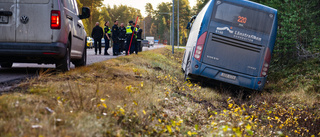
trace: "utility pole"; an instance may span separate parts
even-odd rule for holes
[[[177,5],[178,3],[177,8],[177,45],[179,50],[179,0],[178,1]]]
[[[173,0],[172,9],[172,37],[171,35],[172,39],[172,54],[174,54],[174,0]]]

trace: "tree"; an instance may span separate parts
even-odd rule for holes
[[[114,21],[117,20],[121,23],[125,23],[126,24],[131,20],[135,21],[137,16],[139,16],[139,18],[140,22],[143,18],[141,14],[140,10],[132,7],[130,7],[126,5],[118,5],[120,6],[114,5],[112,8],[109,4],[107,7],[102,7],[101,13],[101,17],[102,21],[110,21],[110,24],[113,24]],[[103,16],[106,15],[105,17]],[[139,21],[138,23],[140,23]]]
[[[303,58],[311,57],[315,57],[319,55],[320,41],[319,34],[320,26],[319,22],[320,18],[320,0],[253,0],[255,1],[274,8],[278,10],[279,21],[278,22],[278,31],[277,40],[274,51],[275,53],[274,58],[274,62],[285,63],[289,61],[294,61]]]
[[[100,7],[104,4],[102,4],[103,0],[77,0],[78,6],[79,8],[79,5],[83,5],[81,7],[83,6],[88,7],[90,8],[91,14],[90,12],[91,15],[89,19],[84,19],[83,21],[85,29],[87,33],[87,35],[90,35],[93,27],[94,27],[95,22],[98,22],[99,21],[99,17],[100,15],[99,11]]]
[[[186,43],[182,40],[187,37],[188,37],[188,29],[187,31],[186,27],[190,19],[191,15],[191,9],[189,5],[190,5],[188,0],[179,0],[179,42],[181,45],[185,45]],[[177,32],[177,28],[175,26],[175,32]],[[177,15],[177,11],[176,9],[175,15],[176,15]],[[177,6],[177,4],[174,5]],[[174,8],[177,9],[177,7]],[[177,19],[174,20],[177,21]],[[177,40],[176,37],[175,39]],[[177,43],[176,40],[175,42]],[[175,3],[177,3],[176,1]],[[174,16],[176,17],[178,16],[176,16]]]
[[[197,0],[196,4],[193,8],[193,14],[195,14],[195,15],[199,13],[204,6],[210,1],[208,0]]]
[[[152,5],[148,2],[145,7],[148,15],[145,19],[146,23],[146,29],[150,30],[149,32],[145,31],[146,35],[155,36],[156,38],[160,38],[161,42],[163,42],[163,40],[169,41],[170,40],[170,36],[171,28],[170,29],[172,18],[172,3],[168,2],[163,2],[158,5],[157,4],[156,10],[152,9]],[[185,44],[185,38],[186,40],[188,30],[186,29],[185,28],[190,18],[190,15],[191,9],[189,5],[189,1],[187,0],[179,0],[179,12],[180,16],[179,17],[179,27],[180,32],[179,34],[180,44],[184,45]],[[177,3],[176,5],[175,3],[175,12],[174,10],[175,15],[174,24],[177,24]],[[175,41],[173,42],[177,43],[177,35],[175,35]],[[176,25],[174,31],[177,32],[177,28]],[[178,0],[174,0],[176,4],[178,1]],[[147,24],[149,24],[150,23],[149,27]]]
[[[145,7],[147,15],[148,17],[149,15],[152,16],[154,15],[154,12],[153,7],[151,3],[147,3]]]

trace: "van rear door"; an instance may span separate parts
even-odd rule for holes
[[[52,4],[49,0],[18,0],[17,5],[17,10],[16,25],[17,27],[15,31],[16,35],[16,42],[30,42],[45,43],[49,43],[51,42],[52,32],[50,21],[51,14]]]
[[[16,19],[16,0],[1,0],[0,5],[0,42],[15,42],[15,28],[16,22],[15,17]]]

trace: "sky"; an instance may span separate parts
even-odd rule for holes
[[[172,2],[172,0],[104,0],[103,5],[104,3],[107,7],[108,3],[110,6],[117,5],[127,5],[135,8],[140,9],[142,16],[146,17],[144,16],[146,16],[145,10],[145,7],[146,3],[150,3],[152,4],[154,9],[158,6],[157,5],[161,3],[162,2]],[[196,0],[189,0],[190,4],[191,9],[195,4],[196,6]]]

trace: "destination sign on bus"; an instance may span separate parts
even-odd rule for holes
[[[236,20],[240,23],[246,24],[245,23],[247,22],[247,18],[246,17],[238,16],[238,20]]]
[[[227,2],[222,2],[219,4],[217,4],[215,10],[213,11],[212,18],[213,20],[218,21],[222,23],[229,24],[229,25],[241,27],[247,29],[252,29],[256,31],[265,33],[269,34],[270,32],[272,27],[272,23],[274,19],[274,15],[266,12],[260,11],[256,9],[248,8],[247,7],[234,4]]]

